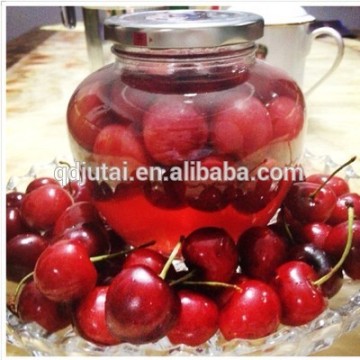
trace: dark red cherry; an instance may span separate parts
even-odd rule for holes
[[[91,195],[94,190],[95,184],[91,181],[87,179],[81,181],[73,180],[69,181],[64,187],[71,195],[74,200],[74,202],[80,202],[85,201],[89,202],[92,198]]]
[[[332,228],[329,224],[321,223],[315,222],[317,223],[311,223],[302,225],[297,227],[297,231],[293,233],[296,242],[301,243],[306,243],[315,245],[318,249],[323,249],[325,241],[329,234]]]
[[[47,177],[41,177],[33,180],[29,183],[26,189],[26,193],[29,193],[34,190],[44,185],[50,185],[48,184],[60,186],[59,182],[53,178]]]
[[[61,302],[66,302],[75,300],[84,296],[92,290],[95,286],[97,278],[97,274],[95,268],[88,255],[86,247],[79,242],[73,242],[64,240],[56,243],[50,246],[42,252],[36,264],[34,271],[34,280],[36,285],[41,293],[52,301]]]
[[[343,263],[343,268],[345,272],[351,279],[356,280],[360,280],[360,239],[358,238],[354,240],[353,241],[352,246],[348,255],[345,260],[344,265]]]
[[[333,267],[330,259],[328,255],[322,250],[316,247],[316,245],[312,243],[308,244],[300,244],[295,246],[290,250],[289,255],[289,260],[294,260],[303,261],[312,266],[315,270],[319,278],[329,273]],[[336,273],[328,280],[324,283],[321,286],[323,293],[326,297],[330,298],[337,294],[341,288],[343,283],[343,276],[341,270]]]
[[[218,324],[219,312],[216,303],[210,299],[196,292],[187,290],[180,290],[178,293],[181,303],[181,308],[179,316],[174,326],[170,330],[167,335],[172,344],[183,344],[191,346],[198,346],[209,340],[216,332],[218,328]]]
[[[11,240],[14,236],[21,234],[27,233],[34,232],[25,222],[21,214],[21,212],[19,208],[15,207],[7,207],[6,210],[6,239],[7,241]]]
[[[160,274],[166,262],[167,258],[155,251],[150,249],[144,248],[140,248],[142,249],[137,249],[128,254],[123,264],[123,269],[129,268],[129,267],[141,265],[150,268],[155,274]]]
[[[216,111],[212,121],[212,127],[211,140],[217,150],[221,154],[233,154],[237,156],[241,159],[245,156],[250,154],[269,144],[273,134],[272,124],[268,113],[265,107],[257,98],[250,96],[241,98],[241,94],[237,94],[235,98],[233,95],[226,99]]]
[[[327,302],[322,292],[321,288],[312,283],[319,277],[310,265],[302,261],[290,261],[281,265],[276,271],[276,275],[274,279],[273,285],[280,298],[282,310],[281,313],[281,322],[286,325],[295,326],[306,324],[314,319],[322,313],[326,308]]]
[[[41,230],[47,230],[52,227],[60,216],[67,208],[73,204],[73,201],[69,193],[58,185],[48,184],[35,189],[26,195],[21,206],[21,213],[26,223],[31,227]]]
[[[53,333],[66,327],[71,324],[71,320],[69,308],[63,304],[51,301],[40,292],[33,281],[31,281],[24,286],[19,296],[17,309],[19,318],[26,323],[35,322],[45,329],[49,333]]]
[[[284,201],[284,205],[290,212],[293,217],[303,223],[324,222],[329,218],[336,204],[336,196],[332,189],[328,187],[323,187],[313,196],[319,188],[318,184],[307,182],[301,182],[299,183],[294,183],[291,187]]]
[[[269,113],[273,126],[273,135],[275,139],[279,138],[289,140],[295,138],[304,126],[304,113],[303,108],[301,102],[298,102],[289,97],[285,96],[278,96],[271,100],[267,105],[267,109]]]
[[[36,263],[41,253],[46,249],[49,244],[48,240],[40,235],[34,234],[20,234],[10,239],[6,245],[6,276],[8,280],[18,282],[25,276],[33,271]]]
[[[348,221],[336,225],[333,227],[325,241],[323,249],[325,251],[336,259],[340,258],[344,251],[347,240],[348,226]],[[360,243],[360,220],[356,220],[353,222],[352,233],[352,240],[353,244]]]
[[[219,323],[220,330],[226,340],[238,338],[247,339],[257,339],[268,335],[276,331],[280,323],[281,310],[280,301],[275,291],[267,284],[257,280],[242,280],[240,290],[235,290],[230,298],[220,310]]]
[[[251,228],[241,235],[237,244],[240,258],[240,266],[244,274],[265,281],[269,281],[274,276],[276,268],[284,262],[287,258],[288,245],[287,245],[286,240],[267,227],[255,227]]]
[[[143,123],[143,132],[144,140],[147,150],[153,159],[164,165],[174,165],[179,164],[185,160],[195,160],[208,139],[208,128],[206,120],[202,114],[198,112],[194,105],[182,96],[173,95],[162,97],[152,105],[144,116]]]
[[[105,316],[105,306],[106,296],[108,289],[107,285],[101,287],[97,287],[92,290],[83,298],[76,305],[73,316],[75,329],[79,333],[81,337],[96,344],[103,345],[114,345],[120,342],[112,336],[107,326]]]
[[[169,285],[150,269],[142,266],[134,266],[123,270],[116,276],[110,285],[107,293],[105,306],[106,320],[110,331],[115,338],[121,341],[138,344],[156,341],[165,336],[174,325],[178,317],[180,310],[180,300]]]
[[[19,208],[20,208],[25,195],[23,192],[14,191],[6,194],[6,207]]]
[[[209,227],[207,228],[200,228],[191,233],[183,242],[182,251],[186,264],[200,270],[202,279],[208,281],[228,282],[235,273],[238,262],[238,256],[235,244],[233,240],[225,230],[218,228]]]
[[[306,181],[309,182],[315,183],[320,185],[327,181],[325,187],[330,187],[334,192],[336,196],[339,196],[350,192],[349,186],[346,180],[338,176],[334,176],[328,180],[329,176],[330,175],[324,174],[313,174],[311,175],[306,177]]]
[[[335,207],[332,212],[331,215],[327,221],[328,224],[334,225],[338,224],[342,222],[347,221],[348,217],[348,205],[352,205],[354,209],[354,215],[355,219],[360,219],[360,195],[356,193],[345,193],[338,196]]]

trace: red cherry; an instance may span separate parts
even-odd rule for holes
[[[75,203],[66,209],[60,216],[57,220],[54,226],[53,233],[53,237],[57,237],[63,234],[67,229],[80,225],[87,223],[101,223],[101,219],[97,210],[93,204],[89,202],[84,202]]]
[[[6,243],[6,275],[8,280],[18,282],[25,276],[34,270],[35,265],[40,255],[47,247],[49,243],[44,237],[36,234],[19,234]]]
[[[347,221],[348,217],[348,205],[352,205],[354,209],[354,216],[356,219],[360,219],[360,195],[356,193],[345,193],[339,196],[338,196],[335,207],[332,212],[331,215],[327,221],[329,224],[334,225],[338,224],[342,222]]]
[[[94,152],[96,161],[99,163],[105,163],[110,167],[117,166],[121,169],[126,165],[129,177],[139,166],[147,165],[147,158],[143,147],[139,137],[132,127],[118,124],[110,125],[101,130],[95,141],[93,152]]]
[[[327,304],[320,287],[313,284],[318,277],[314,269],[309,265],[301,261],[291,261],[281,265],[276,271],[273,285],[279,296],[281,302],[282,310],[281,322],[286,325],[295,326],[306,324],[314,319],[322,313],[325,309]]]
[[[95,186],[95,183],[87,179],[86,179],[82,182],[81,182],[73,180],[69,181],[64,187],[70,194],[74,200],[74,202],[80,202],[85,201],[90,202],[92,198],[91,195],[94,190]]]
[[[53,243],[64,240],[77,241],[83,244],[86,248],[88,252],[89,257],[105,254],[109,252],[110,248],[109,237],[107,232],[105,228],[99,223],[93,223],[89,222],[91,223],[86,223],[77,225],[73,227],[66,229],[61,236],[55,238],[53,237],[51,241]]]
[[[281,309],[279,298],[273,289],[267,284],[257,280],[244,280],[241,284],[241,289],[233,292],[232,296],[220,310],[219,325],[220,330],[227,341],[235,338],[250,339],[257,339],[268,335],[276,331],[280,323]]]
[[[215,302],[205,296],[189,290],[180,290],[178,293],[181,303],[181,308],[179,318],[171,330],[166,334],[172,344],[183,344],[191,346],[198,346],[204,343],[214,335],[218,328],[218,321],[219,313],[218,308]]]
[[[335,259],[339,259],[343,253],[347,241],[348,223],[347,221],[336,225],[333,227],[325,241],[324,244],[323,250],[335,258]],[[352,243],[355,244],[360,243],[360,220],[356,220],[353,222],[352,233]]]
[[[303,109],[302,104],[297,102],[291,98],[286,96],[278,96],[271,100],[267,105],[267,109],[270,115],[273,126],[273,130],[274,138],[281,138],[289,140],[295,138],[304,126],[304,113]]]
[[[303,223],[324,222],[329,218],[336,204],[336,196],[332,189],[324,187],[320,189],[315,196],[311,196],[320,188],[318,184],[306,182],[302,182],[298,183],[294,183],[291,187],[284,201],[284,205],[290,212],[293,217]]]
[[[238,96],[235,99],[231,97],[225,101],[215,114],[212,123],[212,135],[211,133],[212,142],[217,150],[221,154],[232,154],[236,155],[241,159],[245,156],[253,153],[263,147],[269,144],[272,137],[272,127],[271,120],[265,107],[259,100],[253,97],[242,98]]]
[[[6,210],[6,239],[7,241],[11,240],[14,236],[21,234],[33,232],[33,231],[25,222],[23,218],[19,209],[20,208],[14,207],[7,207]]]
[[[265,281],[269,281],[274,276],[276,268],[284,262],[287,258],[288,245],[287,245],[286,240],[267,227],[255,227],[251,228],[241,235],[237,245],[240,258],[240,266],[244,274]]]
[[[73,201],[69,193],[58,185],[48,184],[50,185],[44,185],[32,191],[25,196],[21,206],[21,212],[24,219],[29,226],[41,230],[47,230],[52,227],[60,216],[73,202]]]
[[[143,125],[143,134],[146,147],[152,158],[164,165],[173,165],[178,164],[185,160],[193,160],[197,158],[206,142],[208,137],[208,127],[205,118],[200,114],[192,103],[188,101],[186,97],[176,96],[166,96],[155,102],[144,116]]]
[[[218,228],[209,227],[197,229],[184,239],[182,247],[182,253],[187,264],[192,266],[201,270],[201,276],[203,280],[208,281],[228,282],[235,273],[238,261],[238,256],[235,244],[233,240],[225,230]]]
[[[34,190],[42,186],[52,184],[50,185],[55,185],[60,186],[59,182],[53,178],[47,177],[41,177],[35,179],[29,183],[26,189],[26,193],[29,193]]]
[[[106,296],[108,289],[107,285],[101,287],[97,287],[92,290],[83,298],[80,301],[76,306],[74,312],[74,326],[81,337],[96,344],[103,345],[114,345],[120,342],[112,336],[108,329],[105,318],[105,306]]]
[[[141,265],[149,268],[155,273],[159,275],[161,272],[166,262],[167,258],[155,251],[150,249],[145,248],[141,248],[133,251],[127,256],[123,264],[123,269],[129,268],[129,267]]]
[[[44,328],[49,333],[53,333],[66,327],[71,324],[70,312],[66,305],[51,301],[40,292],[33,281],[31,281],[24,286],[19,296],[17,309],[19,317],[25,323],[35,322]]]
[[[306,181],[309,182],[315,183],[320,185],[327,181],[327,182],[324,187],[329,187],[333,190],[337,197],[338,196],[350,192],[349,186],[346,180],[340,177],[336,176],[334,176],[328,180],[329,176],[330,175],[324,174],[313,174],[311,175],[306,177]]]
[[[353,244],[347,257],[343,265],[343,268],[345,272],[351,279],[356,280],[360,280],[360,240],[358,237],[357,239],[353,240]]]
[[[95,287],[97,276],[95,268],[88,255],[87,249],[79,242],[73,242],[64,240],[56,243],[50,246],[42,252],[36,264],[34,271],[34,280],[36,285],[41,293],[52,301],[61,302],[66,302],[75,300],[84,296],[88,293]]]
[[[106,320],[110,331],[114,337],[124,342],[129,342],[134,344],[138,344],[156,341],[166,335],[169,330],[173,327],[178,317],[180,309],[180,302],[170,286],[150,269],[142,266],[135,266],[122,270],[113,280],[109,287],[105,303]]]
[[[324,244],[332,228],[330,225],[323,223],[317,223],[313,223],[305,224],[302,226],[298,226],[296,232],[293,232],[293,236],[298,243],[309,243],[315,245],[317,248],[322,249],[324,248]]]
[[[16,208],[20,208],[25,195],[25,194],[21,192],[13,191],[14,192],[7,193],[6,196],[6,207]]]

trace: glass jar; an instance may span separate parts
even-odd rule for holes
[[[94,190],[94,202],[110,226],[132,246],[155,240],[157,249],[167,253],[184,236],[201,227],[218,227],[226,229],[236,242],[243,231],[252,226],[267,224],[276,211],[287,192],[290,182],[286,177],[263,180],[272,169],[298,165],[301,156],[306,128],[304,98],[297,84],[283,72],[256,58],[255,41],[263,34],[263,19],[255,14],[238,12],[181,10],[183,11],[152,11],[109,18],[105,23],[105,36],[114,42],[113,49],[115,62],[93,73],[80,84],[70,100],[67,119],[71,145],[75,159],[90,167],[97,180]]]

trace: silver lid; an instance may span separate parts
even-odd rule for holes
[[[262,17],[253,13],[229,11],[207,10],[177,10],[169,11],[151,11],[128,14],[120,16],[114,16],[105,20],[105,38],[125,47],[144,47],[154,49],[179,48],[199,48],[238,44],[255,41],[263,36],[263,32],[264,22]]]

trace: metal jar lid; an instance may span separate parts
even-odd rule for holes
[[[114,16],[105,20],[105,38],[124,47],[142,47],[154,49],[185,48],[204,48],[238,44],[252,42],[262,37],[263,33],[264,22],[262,17],[253,13],[230,11],[206,10],[176,10],[166,11],[151,11],[128,14],[120,16]]]

